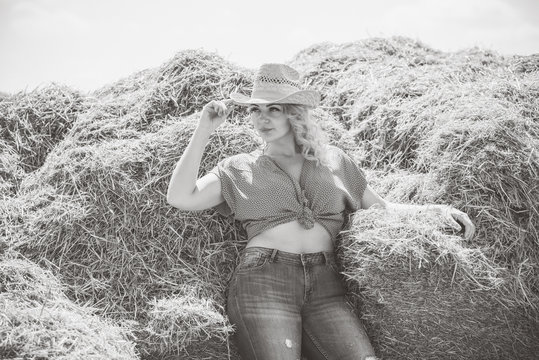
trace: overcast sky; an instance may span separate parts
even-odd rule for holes
[[[90,91],[140,70],[158,66],[170,59],[180,50],[195,48],[215,52],[232,62],[254,69],[264,62],[282,62],[290,60],[294,54],[311,45],[326,41],[341,43],[372,37],[384,37],[398,35],[412,37],[438,50],[451,51],[477,46],[493,50],[501,54],[515,54],[526,55],[539,52],[539,0],[312,0],[308,1],[282,0],[263,1],[249,0],[192,0],[0,0],[0,91],[13,92],[32,89],[53,82],[72,86],[83,91]]]

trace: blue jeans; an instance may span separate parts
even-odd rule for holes
[[[362,324],[350,305],[344,299],[345,291],[342,278],[337,269],[334,252],[326,252],[297,254],[260,247],[246,248],[235,271],[230,285],[227,304],[227,312],[230,320],[236,327],[235,339],[243,360],[284,359],[299,359],[303,356],[309,360],[326,359],[359,359],[374,358],[374,352]]]

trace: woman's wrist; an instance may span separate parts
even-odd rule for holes
[[[205,138],[203,139],[208,140],[213,132],[211,128],[202,125],[198,125],[195,129],[193,136]]]
[[[448,212],[451,208],[451,206],[450,205],[440,204],[427,204],[425,207],[426,211],[429,212],[433,212],[437,214],[442,215]]]

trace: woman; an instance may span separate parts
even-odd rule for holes
[[[230,284],[226,313],[235,327],[239,351],[243,359],[300,359],[302,355],[310,359],[375,359],[375,354],[361,322],[344,298],[343,281],[335,265],[334,242],[343,225],[345,213],[375,205],[417,211],[426,206],[390,203],[379,196],[367,183],[362,171],[350,157],[337,147],[326,145],[318,135],[317,126],[309,116],[309,110],[319,105],[320,95],[316,91],[299,89],[299,73],[283,64],[263,64],[257,73],[250,98],[238,93],[231,94],[232,102],[212,101],[204,106],[198,126],[172,175],[167,194],[168,203],[182,210],[200,210],[215,207],[223,214],[233,214],[247,230],[248,242]],[[212,171],[197,180],[202,153],[210,135],[225,119],[234,103],[248,108],[253,125],[266,144],[265,148],[248,154],[239,154],[220,161]],[[459,228],[456,219],[464,226],[466,238],[472,238],[474,226],[466,214],[447,206],[429,205],[445,215]]]

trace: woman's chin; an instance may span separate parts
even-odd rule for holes
[[[265,141],[267,142],[271,141],[274,137],[275,136],[270,136],[272,135],[267,133],[261,132],[258,133],[261,138]]]

